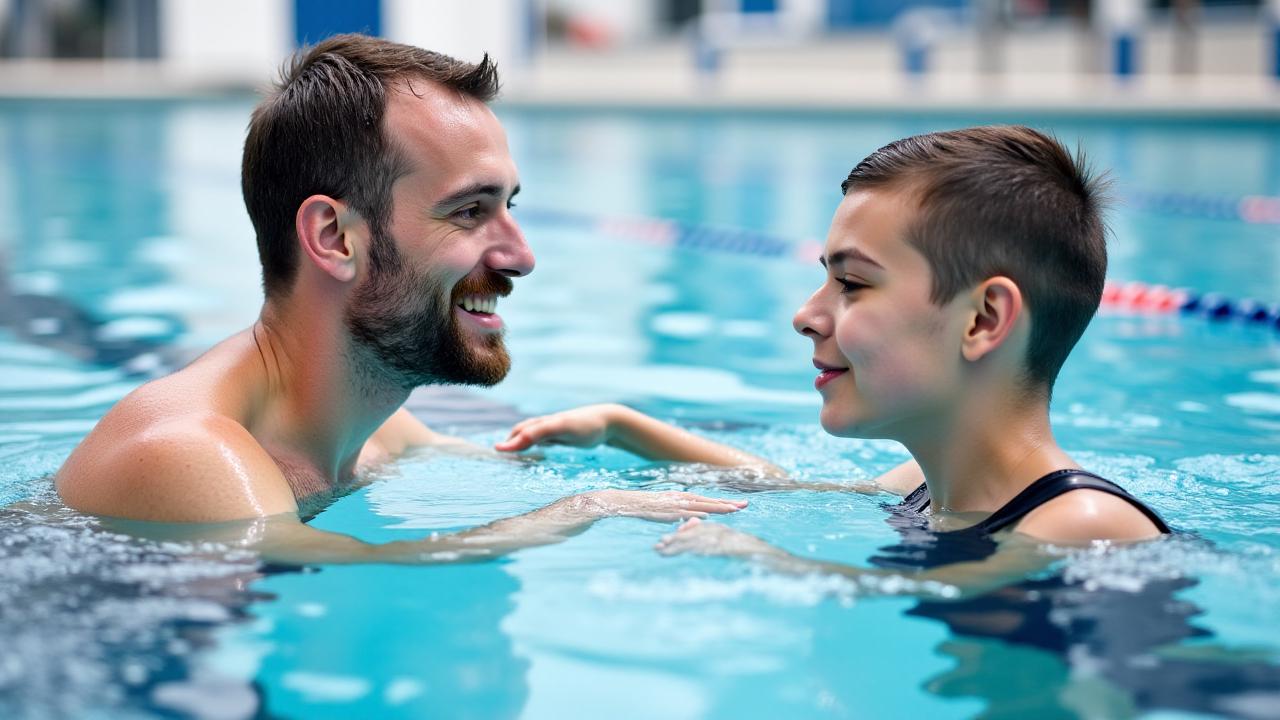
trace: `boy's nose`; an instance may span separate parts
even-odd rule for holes
[[[793,327],[797,333],[816,340],[830,334],[830,323],[829,316],[819,308],[817,300],[819,293],[815,292],[797,311],[793,318]]]

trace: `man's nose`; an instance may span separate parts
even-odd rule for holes
[[[490,269],[507,277],[519,277],[529,274],[534,269],[535,259],[532,251],[525,239],[522,231],[510,213],[504,213],[505,217],[500,219],[497,229],[499,235],[496,241],[486,254],[486,263]]]
[[[793,318],[793,327],[797,333],[815,340],[828,336],[830,332],[830,315],[822,310],[820,299],[821,289],[806,300],[797,311]]]

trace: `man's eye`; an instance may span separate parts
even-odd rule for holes
[[[472,205],[460,209],[454,212],[454,217],[464,220],[476,220],[480,218],[482,214],[482,210],[479,205]]]

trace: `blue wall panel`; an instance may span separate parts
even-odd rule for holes
[[[298,46],[314,44],[334,34],[350,32],[362,32],[374,35],[381,35],[381,13],[380,0],[294,0],[294,13],[295,41]]]
[[[949,9],[960,9],[970,6],[970,0],[829,0],[827,8],[828,27],[837,29],[842,28],[850,29],[887,26],[903,11],[914,8],[927,7],[935,7]]]

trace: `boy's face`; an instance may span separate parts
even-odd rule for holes
[[[821,370],[815,383],[824,400],[820,423],[832,435],[851,437],[878,437],[906,440],[937,428],[962,388],[960,344],[966,319],[958,297],[940,307],[930,301],[932,273],[925,258],[905,240],[904,232],[917,210],[914,198],[904,191],[883,190],[851,192],[843,201],[834,216],[822,260],[827,272],[826,280],[794,316],[794,329],[815,341],[814,363]]]

